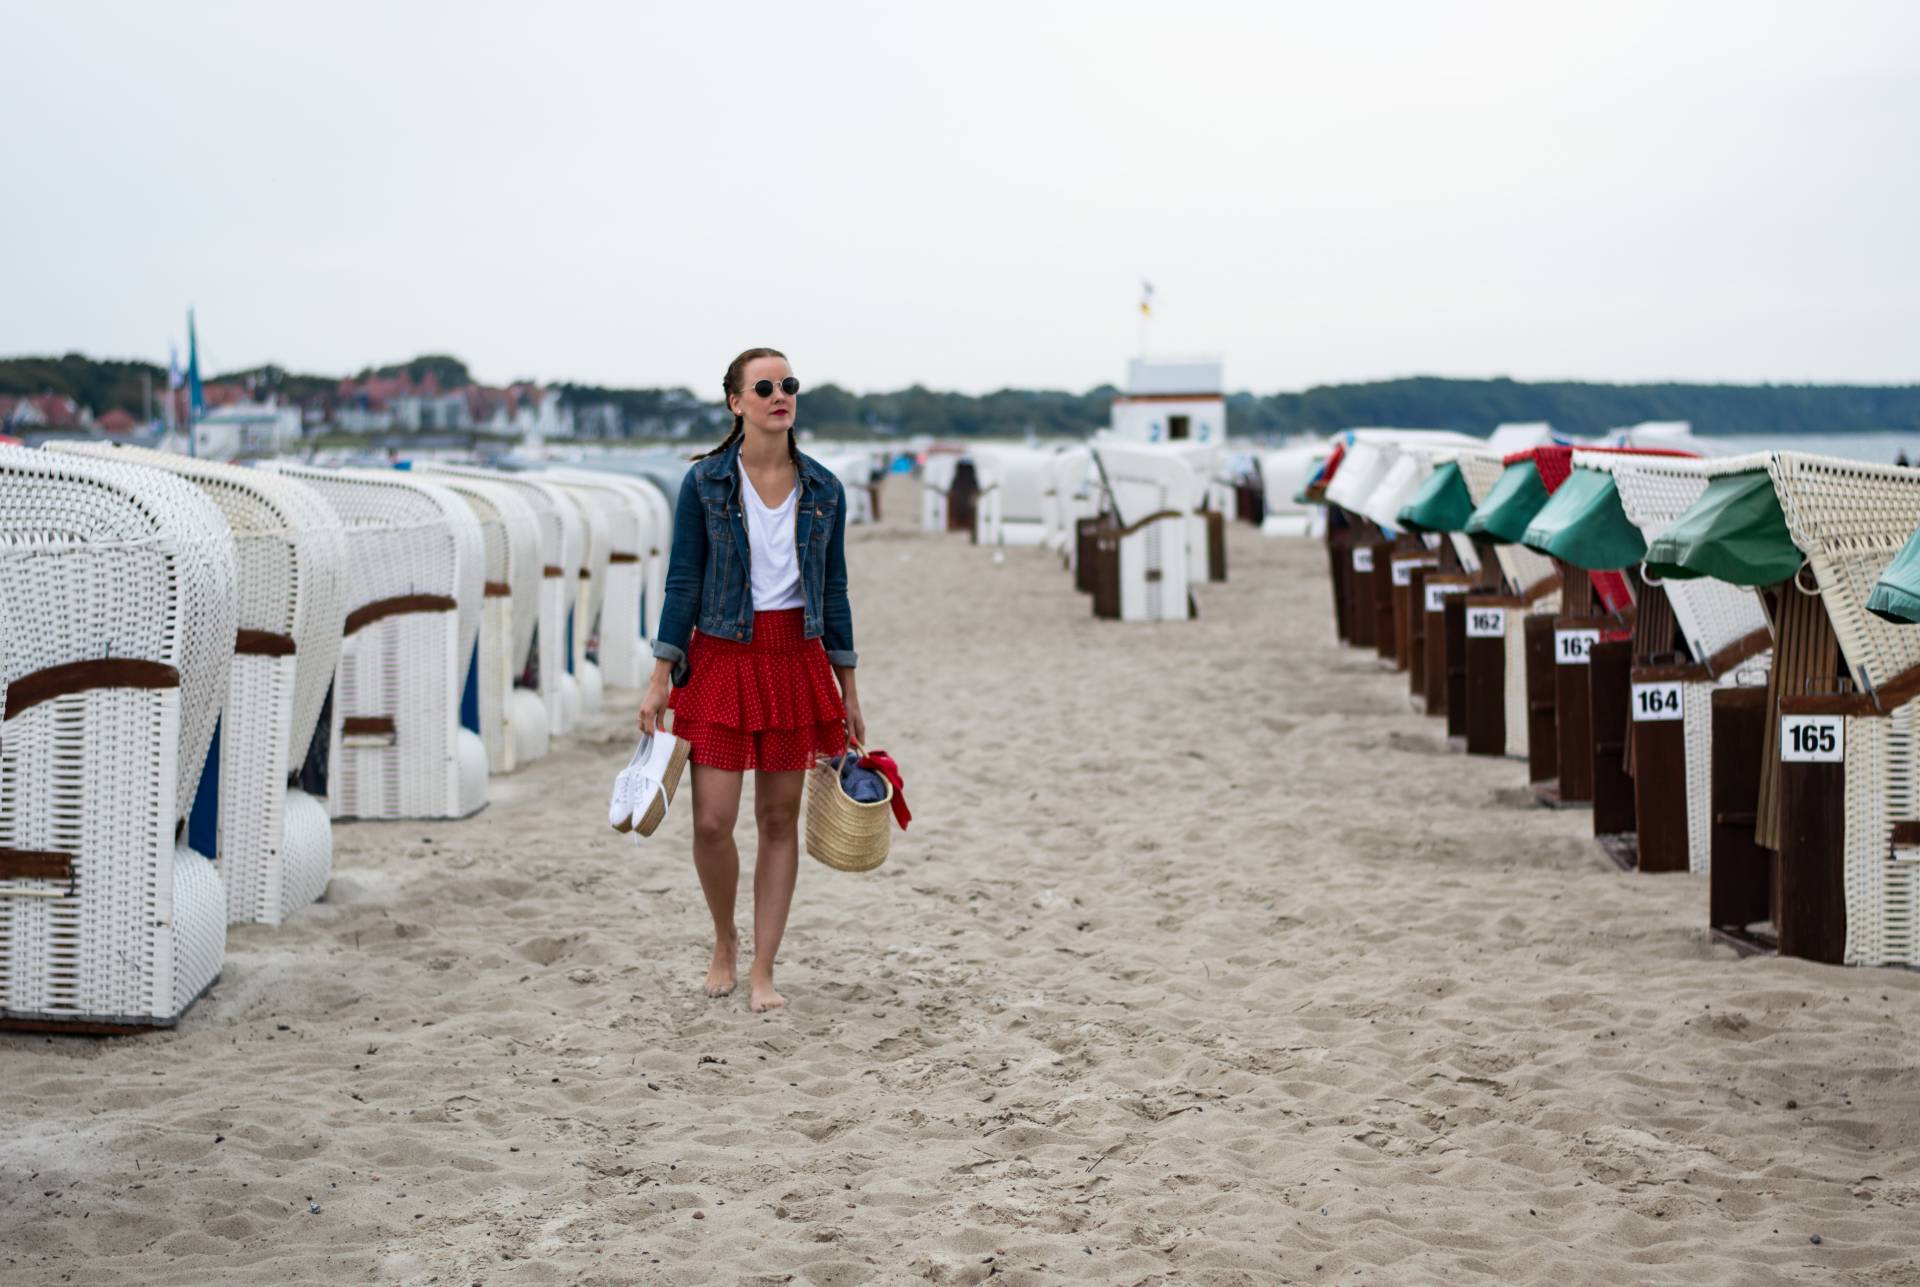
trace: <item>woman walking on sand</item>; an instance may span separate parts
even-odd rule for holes
[[[845,497],[837,477],[797,449],[794,432],[799,386],[784,355],[766,347],[740,353],[726,369],[724,389],[734,428],[720,446],[693,461],[680,487],[663,607],[653,651],[657,662],[638,715],[641,733],[654,734],[668,708],[674,712],[672,733],[691,744],[695,864],[713,921],[715,940],[704,989],[709,997],[729,995],[737,985],[737,938],[734,917],[740,858],[733,837],[745,772],[753,771],[758,842],[754,882],[754,956],[749,974],[751,1008],[758,1013],[784,1006],[772,977],[797,878],[799,817],[805,772],[819,755],[836,755],[864,740],[844,551]]]

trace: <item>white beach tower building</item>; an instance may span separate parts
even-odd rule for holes
[[[1204,445],[1225,445],[1227,430],[1223,362],[1216,357],[1182,359],[1130,359],[1126,391],[1114,399],[1110,414],[1110,435],[1116,438],[1153,443],[1188,442]]]
[[[1211,509],[1232,517],[1234,503],[1232,487],[1225,478],[1227,455],[1227,426],[1223,361],[1216,356],[1128,360],[1127,391],[1115,397],[1110,410],[1110,426],[1097,440],[1153,444],[1175,449],[1194,471],[1197,483],[1187,524],[1189,566],[1204,580],[1208,566],[1207,523],[1202,511]]]

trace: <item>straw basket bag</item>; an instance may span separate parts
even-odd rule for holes
[[[859,803],[847,795],[840,781],[839,761],[822,758],[808,771],[805,845],[807,853],[832,869],[854,872],[869,871],[881,865],[889,854],[891,835],[893,786],[887,783],[886,794],[879,802]]]

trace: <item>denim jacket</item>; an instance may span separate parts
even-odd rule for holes
[[[675,512],[673,542],[653,656],[673,663],[673,684],[684,685],[688,677],[687,651],[692,631],[741,642],[751,641],[753,626],[750,552],[742,498],[738,442],[721,455],[694,462],[683,479]],[[795,547],[800,565],[805,637],[822,638],[829,662],[836,666],[856,666],[844,551],[845,499],[841,481],[809,456],[799,456]]]

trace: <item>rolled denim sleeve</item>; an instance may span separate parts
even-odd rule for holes
[[[707,537],[704,513],[690,469],[683,478],[675,508],[673,537],[658,629],[651,649],[655,658],[672,662],[672,679],[675,686],[683,686],[688,678],[687,651],[699,610],[707,556]]]
[[[823,614],[823,642],[830,664],[842,667],[857,667],[858,659],[854,646],[854,632],[848,592],[848,582],[844,544],[846,505],[844,487],[836,479],[835,486],[838,496],[833,529],[826,551]]]

